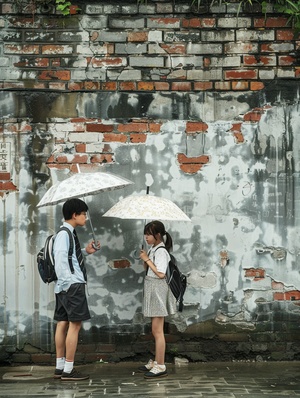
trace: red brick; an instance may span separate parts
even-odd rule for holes
[[[216,26],[216,19],[214,18],[202,18],[201,21],[202,21],[201,23],[203,28],[211,28]]]
[[[198,172],[203,166],[203,164],[182,164],[181,163],[180,168],[184,173],[190,174],[194,174]]]
[[[146,32],[129,32],[128,35],[128,42],[143,42],[148,41],[148,32],[144,31]]]
[[[243,121],[249,121],[256,122],[260,121],[261,117],[261,115],[263,112],[262,110],[258,111],[256,111],[252,110],[252,111],[245,114],[243,119],[245,120]]]
[[[279,56],[278,59],[278,65],[283,66],[289,66],[294,64],[296,60],[295,57],[288,55],[284,56]]]
[[[111,261],[111,264],[112,268],[116,269],[120,269],[129,268],[131,264],[130,264],[129,260],[125,259],[120,259],[122,260],[115,260]]]
[[[57,163],[62,163],[66,164],[71,163],[87,163],[88,159],[88,155],[76,154],[71,158],[70,156],[62,155],[56,155],[54,161]]]
[[[281,17],[271,17],[267,18],[254,18],[254,28],[265,27],[273,28],[278,27],[286,27],[288,19],[289,18]]]
[[[257,79],[257,70],[229,70],[225,71],[225,79],[228,80],[235,80],[239,79],[246,80],[253,79]]]
[[[295,35],[294,31],[290,29],[291,30],[277,30],[276,33],[276,40],[281,41],[289,41],[293,40]]]
[[[96,154],[92,156],[91,157],[91,163],[98,163],[102,164],[109,163],[114,163],[113,155],[111,154]]]
[[[162,125],[161,123],[149,123],[149,132],[154,133],[159,133]]]
[[[170,87],[170,84],[167,82],[154,82],[154,84],[155,90],[162,91],[169,91]]]
[[[44,67],[44,68],[49,66],[49,59],[47,58],[35,58],[31,59],[22,57],[22,61],[17,62],[13,64],[14,66],[18,68],[37,67]]]
[[[120,82],[119,85],[119,89],[122,90],[127,91],[131,91],[136,90],[136,83],[134,82]]]
[[[171,86],[172,91],[191,91],[191,82],[173,82],[172,81]]]
[[[147,138],[147,135],[146,134],[138,133],[133,133],[135,134],[130,134],[130,142],[133,143],[145,143]]]
[[[123,58],[119,57],[104,57],[102,58],[93,58],[91,63],[92,67],[97,68],[107,67],[112,66],[118,67],[119,66],[126,66],[126,63]]]
[[[254,280],[259,280],[265,278],[265,270],[260,268],[248,268],[250,269],[245,269],[245,277],[252,278],[254,278]]]
[[[262,82],[250,82],[250,90],[254,91],[258,91],[263,89],[265,88],[265,84]]]
[[[91,81],[87,81],[85,82],[84,83],[84,88],[88,90],[99,90],[101,85],[101,83],[99,82]]]
[[[11,173],[9,172],[0,172],[0,180],[5,181],[7,181],[11,179]]]
[[[86,144],[80,143],[81,144],[76,144],[75,147],[76,152],[81,153],[85,153],[86,151]]]
[[[183,153],[179,153],[178,155],[177,153],[177,159],[180,164],[199,164],[197,163],[203,164],[207,164],[209,161],[209,156],[205,155],[203,155],[196,157],[188,157],[184,154]]]
[[[235,138],[237,144],[243,143],[245,140],[243,134],[240,132],[234,132],[233,134]]]
[[[206,123],[202,122],[187,122],[186,125],[186,133],[193,133],[202,132],[206,132],[208,128],[208,126]]]
[[[109,124],[95,123],[97,124],[91,123],[87,123],[86,126],[86,131],[89,132],[112,132],[114,129],[114,125]]]
[[[103,142],[123,142],[123,143],[127,142],[128,137],[127,136],[123,134],[113,133],[104,133]]]
[[[70,80],[71,75],[70,71],[66,70],[52,71],[48,70],[50,71],[43,71],[38,75],[38,79],[45,80],[63,80],[67,81]]]
[[[184,44],[161,44],[160,46],[167,52],[165,53],[172,54],[185,54],[186,52],[186,45]]]
[[[212,90],[213,86],[213,83],[211,82],[194,82],[194,90],[197,91],[201,91]]]
[[[152,82],[138,82],[137,85],[137,89],[140,91],[153,91],[154,89],[154,83]]]
[[[0,180],[0,191],[18,191],[17,187],[10,181],[5,182],[1,182]]]
[[[192,18],[188,19],[183,19],[182,22],[182,27],[187,28],[198,28],[202,26],[200,18]]]
[[[82,90],[84,87],[84,82],[69,82],[68,85],[68,89],[73,91]]]
[[[300,300],[300,291],[296,290],[292,290],[292,291],[282,293],[276,292],[273,295],[274,300],[279,301],[299,300]]]
[[[103,82],[101,88],[103,89],[101,90],[110,91],[116,91],[117,89],[117,82]]]
[[[127,124],[119,124],[117,129],[121,132],[147,132],[148,130],[148,123],[129,123]]]

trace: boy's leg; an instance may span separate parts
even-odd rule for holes
[[[65,357],[66,345],[66,336],[69,323],[68,321],[59,321],[56,326],[55,339],[56,353],[56,357],[59,358]]]
[[[82,323],[81,321],[73,322],[70,321],[69,324],[68,332],[66,338],[66,361],[70,362],[74,362],[76,350],[77,348],[79,331],[80,331]]]

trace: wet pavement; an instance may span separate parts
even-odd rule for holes
[[[195,363],[176,365],[167,363],[168,377],[160,379],[150,380],[144,379],[143,374],[135,371],[142,364],[135,362],[127,362],[125,363],[113,364],[99,363],[77,367],[81,372],[90,374],[90,379],[78,382],[64,382],[53,379],[53,367],[45,366],[32,366],[0,367],[0,398],[29,397],[34,398],[38,397],[77,398],[85,397],[94,398],[106,396],[114,397],[121,396],[128,398],[159,397],[206,397],[249,398],[300,397],[300,362],[227,362]]]

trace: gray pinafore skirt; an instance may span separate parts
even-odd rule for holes
[[[171,291],[165,279],[156,278],[152,277],[146,275],[144,281],[143,313],[145,317],[164,317],[175,314],[177,310],[176,300]]]

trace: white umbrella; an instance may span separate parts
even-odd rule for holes
[[[99,192],[108,191],[124,187],[133,183],[133,182],[113,174],[104,172],[97,172],[93,173],[77,173],[66,179],[53,185],[45,194],[36,207],[39,207],[57,204],[68,199],[75,198],[79,198],[91,195],[98,194]]]
[[[38,207],[54,205],[72,198],[80,198],[97,194],[104,191],[109,191],[125,187],[133,183],[133,182],[122,177],[109,173],[105,172],[83,173],[79,172],[55,184],[48,190],[40,201],[37,206]],[[96,240],[90,216],[89,215],[89,220],[92,231],[94,242]]]
[[[152,195],[147,194],[139,196],[131,195],[121,200],[106,212],[102,217],[114,217],[124,219],[144,219],[159,220],[182,221],[191,221],[190,219],[175,203],[168,199]]]

